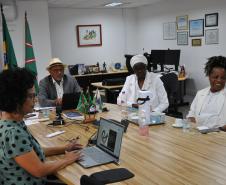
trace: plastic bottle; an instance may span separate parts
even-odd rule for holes
[[[182,64],[179,75],[179,78],[184,78],[186,74],[185,72],[185,68]]]
[[[138,119],[139,127],[139,134],[142,136],[149,136],[149,127],[146,122],[146,115],[145,110],[141,110],[139,113],[139,121]]]
[[[128,119],[128,115],[127,104],[127,100],[125,91],[123,91],[121,97],[121,119],[123,120]]]

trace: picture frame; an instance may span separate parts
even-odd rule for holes
[[[176,19],[177,30],[188,30],[188,15],[185,15],[181,16],[177,16]]]
[[[219,42],[219,29],[207,29],[209,30],[205,30],[205,44],[209,45],[212,44],[218,44]]]
[[[198,19],[194,20],[190,20],[189,23],[189,36],[191,37],[195,37],[204,36],[204,19]]]
[[[213,13],[209,14],[205,14],[205,27],[211,27],[218,26],[218,13]]]
[[[202,39],[200,38],[198,39],[192,39],[192,46],[201,46],[202,44]]]
[[[177,32],[177,45],[188,45],[188,32],[186,31],[182,32]]]
[[[96,46],[102,46],[102,29],[100,24],[96,24],[92,25],[78,25],[76,26],[77,36],[77,43],[78,47]]]
[[[176,40],[176,22],[166,22],[168,23],[163,23],[163,40]]]
[[[90,65],[86,66],[87,70],[86,69],[87,73],[99,73],[100,71],[99,72],[99,67],[96,65]]]

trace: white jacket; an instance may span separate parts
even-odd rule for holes
[[[139,90],[146,90],[150,91],[153,96],[151,99],[151,107],[152,111],[161,112],[168,108],[169,104],[168,101],[167,94],[163,85],[163,83],[159,77],[161,76],[154,73],[148,72],[147,71],[144,83],[142,89],[139,88],[137,78],[135,74],[133,74],[127,77],[124,85],[117,99],[117,105],[121,105],[122,96],[122,92],[125,92],[125,96],[127,104],[127,106],[132,106],[132,104],[137,104],[137,102],[138,94]]]
[[[193,117],[195,118],[197,123],[203,125],[204,125],[210,128],[218,127],[222,126],[226,124],[226,91],[225,87],[222,91],[221,90],[217,96],[221,96],[220,97],[216,103],[210,105],[212,110],[213,108],[215,109],[217,113],[217,117],[215,119],[211,119],[211,115],[205,118],[204,117],[201,112],[203,104],[206,98],[210,91],[210,87],[208,87],[199,91],[198,91],[191,105],[190,110],[187,116],[188,117]],[[209,120],[204,120],[204,119],[208,119]]]

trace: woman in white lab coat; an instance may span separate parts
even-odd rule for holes
[[[210,86],[207,87],[197,92],[197,93],[191,105],[190,110],[187,116],[189,120],[198,124],[198,126],[206,126],[209,128],[213,128],[222,127],[222,129],[226,129],[226,91],[225,87],[226,77],[226,58],[222,56],[214,56],[210,58],[209,58],[207,63],[205,65],[205,73],[206,75],[209,79]]]
[[[121,106],[122,102],[126,102],[127,106],[134,107],[138,107],[137,101],[138,97],[138,92],[141,90],[145,90],[150,91],[151,97],[150,96],[151,105],[151,109],[152,111],[161,112],[168,108],[169,105],[166,91],[162,82],[159,75],[147,71],[147,60],[145,56],[141,55],[137,55],[133,57],[132,58],[130,62],[135,74],[133,74],[127,77],[124,85],[117,99],[117,104]]]

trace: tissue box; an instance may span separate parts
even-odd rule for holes
[[[165,121],[165,113],[153,112],[150,114],[150,122],[153,123],[164,123]]]

